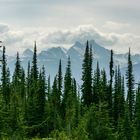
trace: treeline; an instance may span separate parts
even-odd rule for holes
[[[50,80],[50,76],[46,77],[45,74],[45,69],[43,65],[40,70],[37,65],[37,50],[35,42],[33,58],[31,64],[29,61],[28,66],[27,73],[25,73],[25,69],[21,66],[21,62],[18,52],[16,58],[15,69],[11,80],[10,72],[7,63],[5,51],[5,47],[3,47],[1,80],[0,91],[0,139],[19,140],[38,138],[50,138],[58,140],[70,140],[68,139],[77,140],[140,140],[140,83],[137,89],[134,88],[135,82],[134,83],[133,68],[131,58],[130,49],[128,55],[128,65],[126,73],[126,79],[124,77],[121,73],[119,66],[115,66],[113,60],[113,52],[111,49],[109,66],[110,68],[110,77],[108,81],[105,69],[101,70],[97,61],[97,66],[94,73],[92,67],[93,58],[92,53],[92,49],[87,41],[82,68],[82,84],[80,88],[71,73],[71,61],[69,56],[66,71],[63,78],[61,59],[59,65],[58,72],[54,79],[52,87]],[[125,79],[127,85],[127,89],[125,89]]]

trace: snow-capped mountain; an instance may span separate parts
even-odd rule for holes
[[[67,50],[62,47],[56,47],[45,50],[42,50],[38,55],[38,65],[40,69],[43,65],[45,66],[47,75],[51,74],[52,79],[56,74],[58,70],[59,60],[61,59],[62,62],[63,74],[65,73],[65,68],[67,64],[67,59],[69,55],[71,59],[72,72],[74,77],[79,81],[80,81],[82,72],[82,62],[85,50],[86,44],[87,43],[83,44],[79,42],[76,42],[74,45]],[[99,62],[101,70],[103,68],[105,68],[107,72],[109,68],[110,54],[110,50],[106,49],[98,44],[93,40],[89,41],[90,46],[92,46],[93,56],[93,70],[97,69],[96,68],[97,61]],[[127,66],[127,59],[128,55],[127,53],[125,54],[114,54],[114,61],[115,65],[118,65],[119,64],[123,70],[123,72],[125,68],[122,68]],[[26,49],[20,57],[21,59],[22,66],[27,70],[27,65],[29,61],[32,62],[32,59],[33,51],[29,49]],[[134,65],[134,69],[135,75],[137,74],[140,67],[140,55],[138,54],[134,55],[132,55],[132,60]],[[14,70],[15,57],[10,57],[9,55],[8,60],[8,65],[12,73]]]
[[[30,57],[28,58],[32,57],[33,53],[33,51],[29,49],[27,49],[23,52],[22,57],[26,57],[24,58],[28,57]]]

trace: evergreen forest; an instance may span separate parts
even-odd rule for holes
[[[34,52],[32,62],[28,62],[28,69],[26,70],[22,67],[19,54],[17,52],[14,73],[11,75],[7,64],[6,51],[4,46],[3,49],[1,64],[0,91],[0,139],[3,140],[72,140],[140,140],[140,83],[136,83],[133,74],[133,64],[131,58],[131,53],[129,48],[126,74],[122,76],[120,66],[115,66],[113,59],[113,50],[110,51],[109,72],[109,77],[105,69],[100,69],[100,64],[98,61],[96,68],[93,69],[94,53],[91,46],[87,40],[82,67],[82,78],[81,76],[82,83],[80,86],[72,74],[71,63],[71,59],[69,55],[65,72],[64,74],[62,70],[63,65],[60,59],[59,63],[58,71],[52,83],[50,80],[51,75],[47,76],[45,67],[39,68],[37,62],[37,44],[34,45]]]

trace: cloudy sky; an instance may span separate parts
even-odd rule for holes
[[[0,38],[4,43],[6,45],[8,54],[14,54],[18,51],[21,52],[27,48],[33,48],[34,41],[37,40],[38,50],[46,49],[52,46],[62,46],[68,48],[76,41],[84,42],[88,39],[93,39],[100,44],[107,48],[111,48],[119,53],[123,53],[128,51],[128,47],[131,47],[132,53],[140,53],[140,4],[139,0],[75,0],[0,0]]]

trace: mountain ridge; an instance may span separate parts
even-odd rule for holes
[[[86,44],[86,43],[83,44],[77,41],[67,50],[65,48],[58,46],[60,47],[54,47],[44,50],[43,50],[37,55],[38,57],[38,65],[40,69],[42,65],[44,65],[46,69],[46,73],[49,75],[52,75],[53,78],[57,72],[58,68],[59,61],[61,58],[63,69],[63,75],[65,72],[65,68],[67,64],[67,59],[69,55],[71,59],[72,71],[72,72],[75,78],[79,81],[81,80],[82,68],[82,63],[84,55]],[[93,56],[93,70],[95,70],[97,61],[99,62],[100,66],[101,69],[105,68],[108,74],[109,68],[110,54],[110,50],[105,48],[102,46],[98,44],[93,40],[91,40],[90,42],[89,40],[89,45],[92,46]],[[27,65],[29,61],[32,62],[32,58],[33,52],[31,49],[26,49],[20,57],[21,59],[22,66],[26,69],[27,69]],[[114,64],[116,65],[120,65],[121,68],[123,68],[127,66],[127,53],[123,54],[115,54],[114,52]],[[135,69],[135,65],[138,65],[137,68],[140,64],[140,55],[138,54],[136,54],[131,56]],[[16,57],[10,57],[9,55],[8,60],[8,66],[9,66],[11,71],[13,72],[14,70],[14,65]]]

